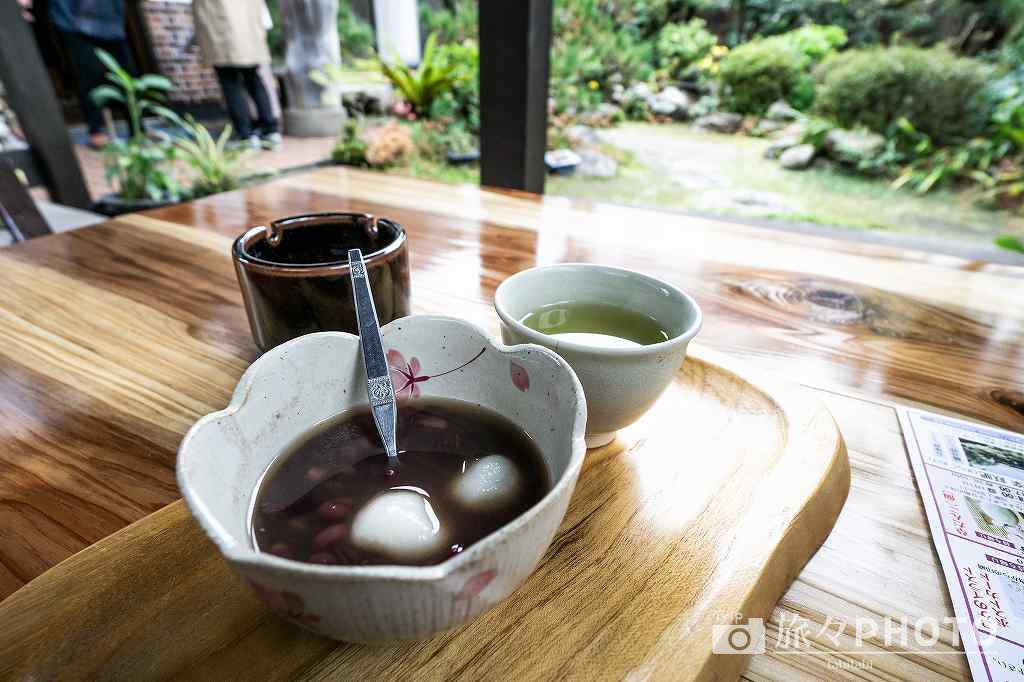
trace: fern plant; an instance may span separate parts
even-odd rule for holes
[[[424,115],[428,114],[433,101],[467,76],[464,70],[457,65],[450,62],[436,47],[436,34],[432,33],[427,39],[420,64],[416,69],[409,68],[396,57],[393,63],[378,59],[378,68],[402,94],[417,114]]]

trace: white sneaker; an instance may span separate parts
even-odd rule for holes
[[[254,150],[259,150],[262,148],[262,144],[261,139],[259,135],[253,134],[248,138],[247,142],[249,147]]]
[[[283,142],[282,135],[278,132],[275,132],[263,135],[261,139],[264,147],[271,150],[276,150],[280,148]]]

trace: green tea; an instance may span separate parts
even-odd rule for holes
[[[654,344],[668,340],[671,336],[655,319],[645,314],[623,307],[601,303],[588,303],[568,301],[548,304],[528,313],[520,319],[521,323],[538,332],[585,344],[612,347],[623,347]]]

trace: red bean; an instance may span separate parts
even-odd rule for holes
[[[328,565],[337,563],[337,560],[335,556],[329,552],[317,552],[310,555],[307,561],[311,563]]]
[[[272,544],[269,550],[270,553],[285,558],[294,558],[294,554],[291,547],[287,543],[281,542],[277,542]]]
[[[297,516],[288,520],[287,524],[290,529],[299,533],[304,533],[309,531],[309,522],[305,517]]]
[[[440,430],[446,429],[448,425],[447,419],[436,415],[426,414],[420,416],[417,421],[420,426],[431,429]]]
[[[316,483],[324,480],[327,476],[328,472],[326,468],[319,465],[312,465],[307,471],[305,475],[306,480]]]
[[[350,500],[338,499],[324,501],[319,507],[317,513],[324,518],[333,521],[338,521],[350,515],[353,508]]]
[[[312,542],[314,548],[320,550],[324,549],[337,542],[347,538],[350,532],[350,528],[348,524],[334,524],[323,529],[315,536]]]
[[[260,503],[260,512],[267,514],[275,514],[279,513],[285,509],[285,505],[279,502],[267,500]]]

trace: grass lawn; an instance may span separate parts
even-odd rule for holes
[[[969,195],[939,190],[927,195],[891,190],[886,180],[854,176],[832,168],[813,168],[803,171],[789,171],[762,156],[768,140],[703,132],[683,124],[663,125],[628,123],[599,133],[606,142],[630,154],[616,178],[603,180],[570,176],[549,178],[547,193],[586,199],[790,222],[814,223],[860,230],[883,230],[918,236],[937,236],[963,241],[990,243],[995,236],[1005,233],[1024,234],[1024,217],[977,207]]]

